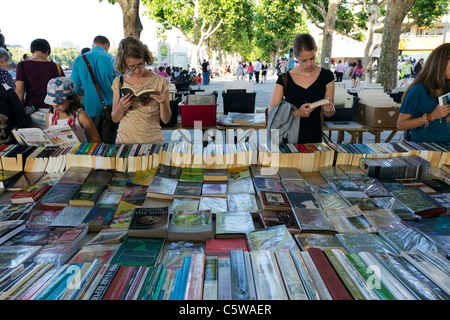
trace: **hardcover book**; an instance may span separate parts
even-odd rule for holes
[[[227,198],[219,197],[201,197],[200,200],[198,210],[211,210],[212,213],[223,212],[227,212],[228,210],[228,203]],[[235,210],[233,211],[237,211],[239,210]]]
[[[298,221],[291,210],[261,210],[260,213],[261,219],[265,228],[275,226],[281,225],[285,225],[291,234],[299,233],[301,231],[299,227]]]
[[[117,205],[106,205],[96,204],[92,209],[86,219],[88,221],[89,231],[96,232],[100,231],[109,227],[115,214]]]
[[[289,250],[296,247],[296,244],[292,236],[288,230],[283,224],[278,226],[270,227],[258,230],[251,232],[247,235],[248,244],[250,251],[263,250],[269,250],[274,251],[280,249],[287,249]]]
[[[204,181],[227,181],[227,173],[226,169],[204,169],[203,176]]]
[[[229,179],[228,182],[228,194],[244,194],[242,193],[249,194],[255,194],[255,191],[253,183],[251,178],[243,178],[241,179],[234,179],[236,180]]]
[[[174,198],[174,199],[170,208],[169,211],[170,214],[173,214],[178,211],[197,211],[199,208],[199,204],[200,200],[199,199],[187,198]]]
[[[66,170],[62,177],[60,178],[59,183],[68,184],[80,184],[84,183],[87,178],[92,170],[92,168],[84,167],[77,167],[73,166]]]
[[[301,231],[302,232],[326,233],[333,234],[337,233],[337,231],[330,219],[328,217],[323,209],[298,209],[294,211]]]
[[[159,164],[155,173],[155,177],[166,178],[175,179],[179,180],[181,173],[181,167],[165,165],[163,164]]]
[[[216,213],[216,229],[215,236],[217,239],[224,238],[236,238],[245,237],[247,233],[254,231],[255,229],[253,218],[250,212],[246,211],[239,211],[237,212],[228,212]]]
[[[308,186],[305,180],[281,180],[282,184],[286,192],[305,193],[310,193]]]
[[[255,212],[259,209],[257,204],[255,195],[251,194],[229,194],[227,198],[228,200],[228,210],[231,211],[246,211]],[[225,207],[221,207],[225,209],[226,209],[226,205]],[[206,198],[201,198],[204,199]]]
[[[17,134],[24,143],[29,146],[67,146],[76,144],[80,142],[70,126],[66,125],[53,125],[43,130],[39,128],[22,128],[15,130],[15,135]]]
[[[118,244],[122,242],[128,234],[128,230],[125,228],[107,228],[109,229],[104,229],[102,230],[90,241],[85,244],[87,246],[95,245],[99,245]]]
[[[162,238],[166,238],[168,232],[169,216],[168,207],[152,208],[146,208],[138,207],[133,210],[133,214],[128,228],[128,235],[132,237]]]
[[[97,204],[102,205],[117,205],[120,201],[122,197],[124,191],[124,187],[118,187],[114,188],[108,188],[104,190],[101,196],[97,202]]]
[[[446,212],[446,208],[444,207],[434,199],[420,189],[402,189],[404,190],[393,191],[392,195],[409,210],[413,213],[420,216],[425,217],[431,217],[438,216]]]
[[[298,193],[286,192],[286,195],[292,208],[292,210],[303,209],[321,209],[321,207],[319,203],[311,193]]]
[[[18,191],[23,188],[32,185],[36,184],[47,174],[44,172],[24,172],[20,175],[19,175],[17,179],[12,181],[7,187],[7,191]]]
[[[151,267],[155,266],[160,256],[163,247],[165,242],[165,238],[143,238],[127,237],[121,244],[117,251],[111,260],[111,263],[118,263],[122,265],[135,266],[144,266]]]
[[[290,210],[291,206],[285,192],[260,191],[260,196],[262,207],[265,210]]]

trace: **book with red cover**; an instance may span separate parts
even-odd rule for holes
[[[307,249],[309,254],[320,274],[323,280],[333,299],[334,300],[353,300],[352,296],[347,289],[324,253],[321,249],[312,247]]]
[[[311,153],[311,151],[303,144],[295,144],[295,145],[300,152],[303,153]]]
[[[239,250],[248,251],[247,238],[228,238],[226,239],[207,239],[205,247],[205,254],[209,256],[230,256],[230,250]]]
[[[15,193],[9,198],[11,203],[15,204],[28,203],[34,202],[38,199],[46,192],[51,188],[48,184],[34,184],[24,187]]]
[[[111,284],[108,288],[105,294],[101,300],[120,300],[121,296],[131,277],[135,268],[137,268],[133,266],[120,266],[119,269],[113,279]]]

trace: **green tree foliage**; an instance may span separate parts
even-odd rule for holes
[[[194,47],[192,59],[193,66],[199,62],[198,56],[200,47],[205,44],[214,36],[223,32],[225,37],[234,28],[238,28],[248,23],[251,18],[248,14],[250,12],[250,2],[246,0],[143,0],[142,4],[148,8],[145,13],[149,18],[154,20],[161,26],[162,30],[178,29],[189,43]]]

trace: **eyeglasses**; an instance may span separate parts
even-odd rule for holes
[[[141,68],[145,67],[145,63],[143,62],[140,63],[135,65],[132,65],[127,67],[128,71],[135,71],[137,69],[143,69]]]

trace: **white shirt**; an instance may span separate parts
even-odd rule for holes
[[[257,72],[261,70],[261,63],[260,61],[256,61],[254,64],[254,71]]]

